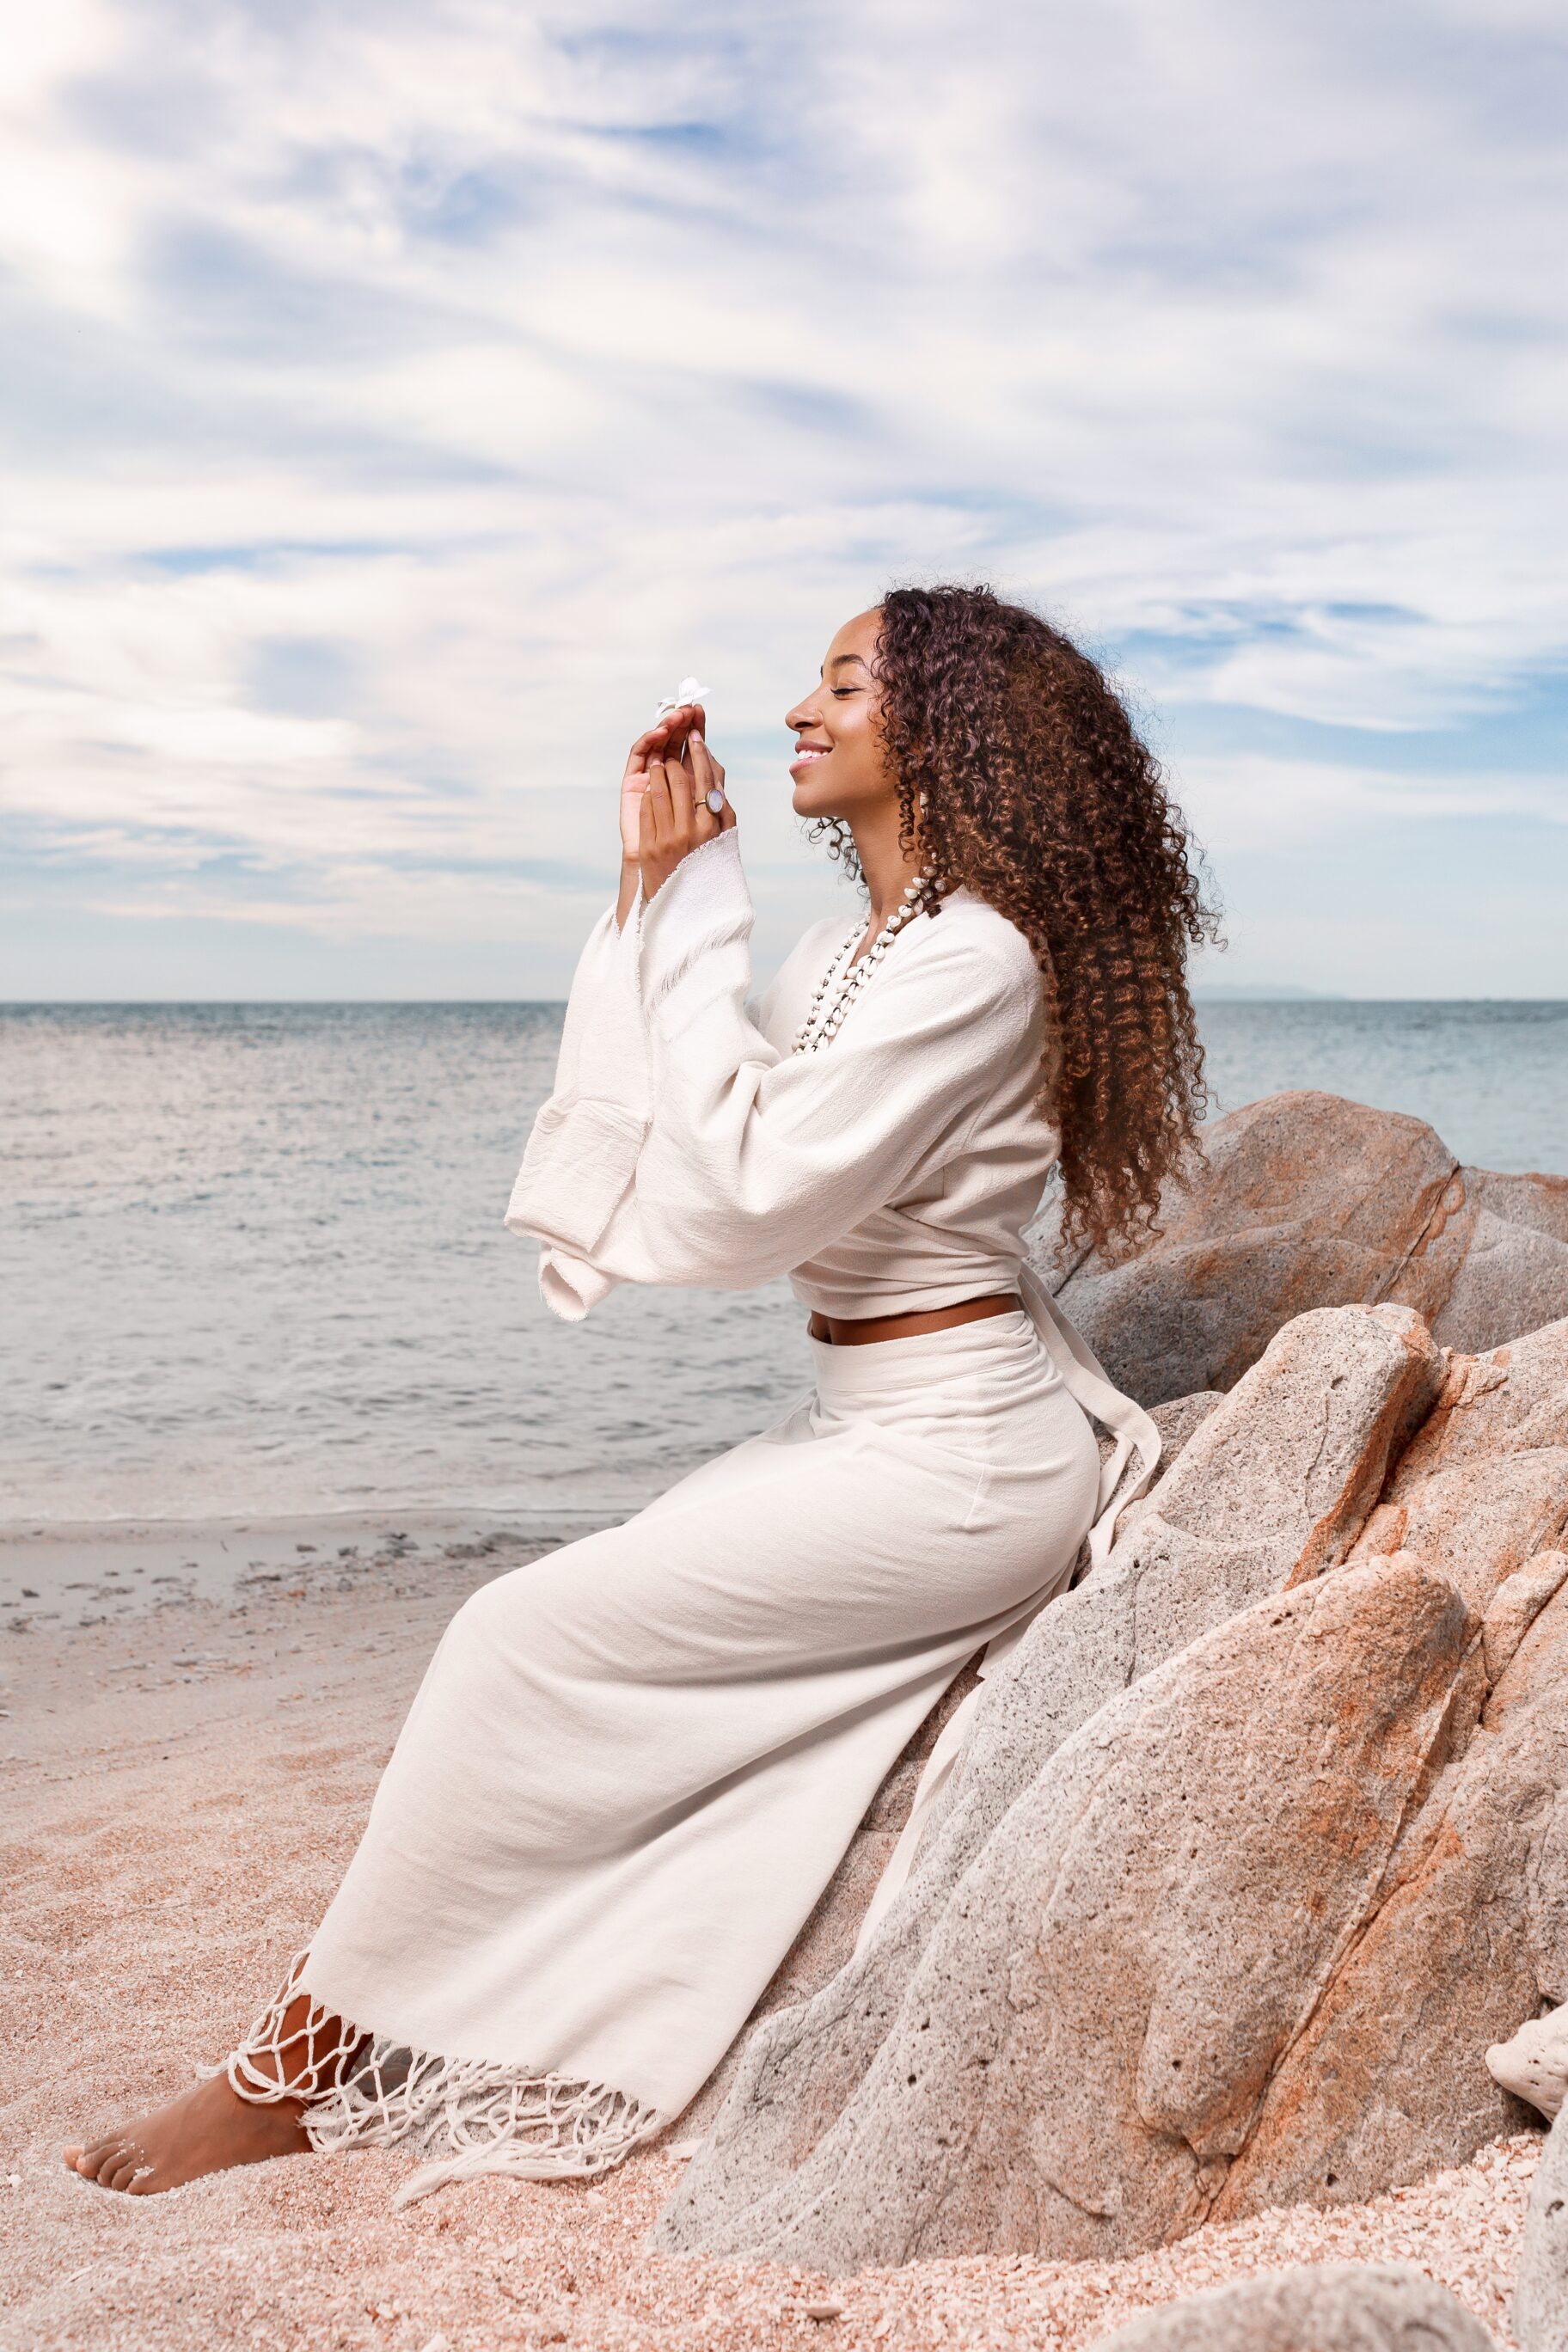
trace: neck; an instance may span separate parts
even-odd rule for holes
[[[905,889],[921,870],[921,857],[907,856],[898,840],[898,814],[896,803],[889,819],[878,824],[851,824],[857,856],[870,896],[870,919],[873,931],[879,929],[903,901]]]

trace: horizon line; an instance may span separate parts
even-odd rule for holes
[[[226,996],[172,997],[0,997],[0,1013],[53,1010],[64,1011],[157,1009],[431,1009],[440,1007],[530,1007],[565,1006],[567,996]],[[1343,994],[1282,985],[1277,992],[1238,984],[1212,992],[1200,987],[1192,992],[1194,1004],[1269,1003],[1322,1007],[1359,1004],[1490,1004],[1568,1006],[1568,996]]]

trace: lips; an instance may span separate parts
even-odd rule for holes
[[[797,747],[795,755],[791,763],[792,770],[807,765],[819,759],[828,756],[831,747],[803,744]]]

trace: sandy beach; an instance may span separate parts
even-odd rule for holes
[[[218,1556],[232,1529],[34,1538],[0,1560],[7,1624],[0,1749],[5,1819],[5,2116],[1,2157],[5,2352],[66,2347],[383,2347],[415,2352],[510,2345],[771,2347],[817,2336],[845,2347],[1018,2345],[1078,2352],[1135,2310],[1251,2271],[1316,2259],[1412,2260],[1458,2294],[1503,2346],[1520,2223],[1541,2139],[1528,2133],[1483,2150],[1474,2163],[1362,2207],[1271,2213],[1122,2263],[1063,2265],[1007,2256],[925,2263],[833,2282],[795,2270],[647,2255],[642,2240],[685,2159],[656,2147],[595,2189],[486,2181],[447,2191],[395,2216],[389,2199],[408,2166],[392,2153],[285,2160],[136,2201],[75,2181],[59,2164],[61,2144],[159,2101],[222,2053],[308,1937],[352,1849],[397,1725],[443,1622],[474,1585],[524,1558],[546,1538],[366,1524],[360,1532],[291,1527]],[[179,1559],[153,1565],[154,1537]]]

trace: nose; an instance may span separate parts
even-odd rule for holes
[[[817,705],[819,698],[808,696],[792,709],[785,716],[784,726],[798,733],[809,726],[821,723],[821,714]]]

